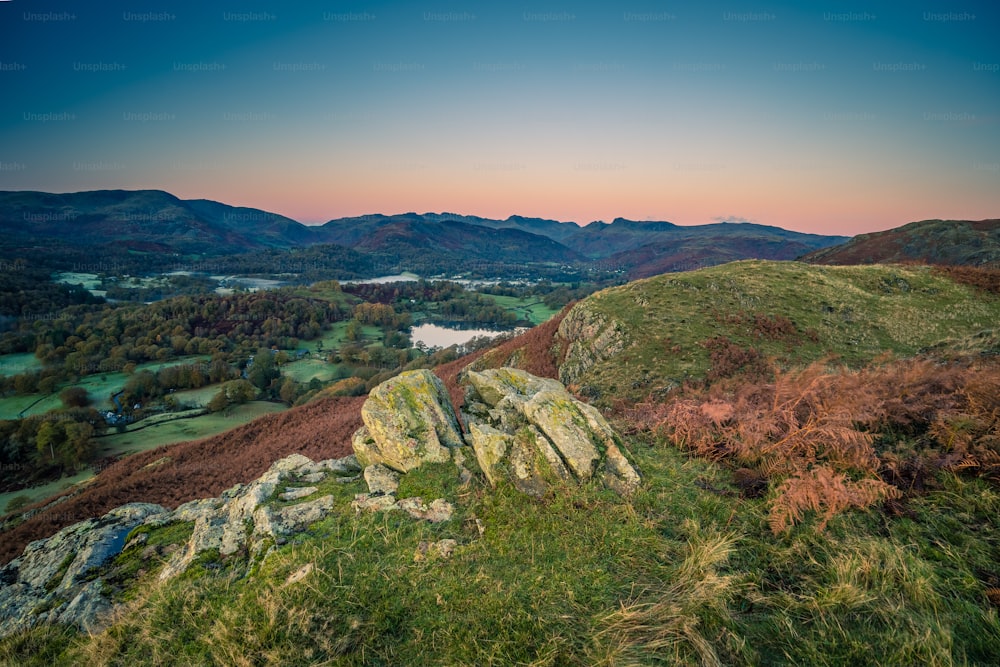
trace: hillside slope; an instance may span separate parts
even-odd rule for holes
[[[920,263],[1000,268],[1000,219],[974,221],[956,220],[927,220],[911,223],[898,228],[876,233],[860,235],[843,244],[814,251],[802,257],[802,261],[830,265],[887,263]]]
[[[1000,320],[1000,297],[955,282],[925,266],[816,266],[795,262],[743,261],[686,273],[666,274],[598,292],[577,306],[562,323],[559,331],[569,348],[560,369],[560,378],[606,405],[613,399],[636,400],[652,394],[661,395],[689,380],[720,377],[741,350],[752,349],[764,359],[772,358],[779,364],[802,364],[832,356],[855,366],[889,351],[903,357],[944,341],[965,339],[995,328]]]
[[[229,206],[206,200],[185,201],[165,192],[154,190],[106,190],[63,194],[24,191],[0,193],[0,226],[8,244],[18,242],[23,244],[72,241],[76,246],[118,247],[145,252],[218,255],[268,247],[286,248],[313,241],[315,235],[312,229],[283,216],[255,209]]]
[[[338,502],[308,529],[259,551],[199,558],[183,576],[159,582],[165,562],[193,535],[190,522],[143,526],[101,576],[124,610],[107,631],[91,634],[45,625],[0,641],[0,664],[636,664],[935,664],[992,664],[1000,651],[1000,453],[1000,348],[994,327],[1000,319],[1000,294],[957,283],[929,267],[819,267],[799,263],[753,261],[652,278],[594,294],[554,320],[485,353],[441,367],[454,401],[460,402],[462,366],[522,365],[542,374],[558,373],[611,412],[644,482],[632,497],[621,497],[596,484],[556,485],[539,497],[526,496],[508,484],[491,485],[479,469],[463,479],[454,463],[424,465],[399,479],[398,498],[448,498],[455,516],[437,523],[413,519],[400,511],[367,512],[355,507],[365,479],[329,485]],[[357,401],[315,403],[267,419],[266,427],[244,427],[232,438],[188,444],[186,466],[146,466],[165,453],[142,455],[140,468],[123,462],[129,493],[144,493],[153,473],[181,488],[198,467],[198,450],[211,452],[213,464],[279,432],[295,450],[332,455],[331,423],[346,430],[361,407]],[[702,452],[678,434],[677,408],[709,432]],[[754,463],[729,464],[742,438],[758,438],[768,451]],[[754,377],[752,352],[777,359],[783,368]],[[859,370],[802,366],[833,353]],[[773,511],[790,495],[797,514],[776,527]],[[799,466],[790,474],[781,456],[797,437]],[[819,391],[830,387],[853,392],[846,397]]]
[[[221,434],[206,439],[161,447],[128,457],[104,470],[89,484],[67,498],[36,511],[29,507],[23,512],[28,520],[5,522],[0,543],[0,563],[5,563],[17,556],[30,541],[50,536],[61,528],[86,518],[99,516],[120,505],[130,502],[150,502],[173,508],[184,502],[217,494],[234,484],[248,482],[266,470],[274,460],[295,452],[322,458],[333,458],[350,453],[350,436],[361,423],[360,410],[362,398],[335,398],[320,401],[279,413],[265,416]]]

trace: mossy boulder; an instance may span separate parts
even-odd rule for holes
[[[584,482],[597,476],[606,486],[624,494],[632,493],[640,484],[640,476],[624,454],[621,438],[596,409],[576,399],[556,380],[536,377],[524,371],[508,368],[466,373],[467,386],[465,418],[469,424],[470,439],[479,464],[492,485],[505,478],[522,491],[539,496],[550,484],[574,480]]]
[[[368,466],[380,463],[402,474],[426,462],[443,462],[451,460],[451,450],[464,445],[456,416],[444,385],[430,370],[417,370],[403,373],[378,385],[371,393],[362,408],[362,416],[365,426],[356,433],[353,440],[354,452],[361,465]]]

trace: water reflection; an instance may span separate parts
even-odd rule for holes
[[[430,348],[438,347],[443,348],[453,345],[462,345],[477,337],[494,337],[510,332],[491,329],[460,329],[431,324],[423,324],[412,327],[411,332],[412,344],[416,346],[420,343]]]

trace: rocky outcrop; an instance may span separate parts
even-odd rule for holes
[[[442,498],[427,503],[420,497],[396,499],[401,476],[427,463],[456,463],[456,474],[465,482],[472,476],[464,467],[463,440],[458,421],[444,385],[430,370],[416,370],[402,373],[374,388],[362,408],[362,417],[365,425],[354,434],[353,443],[358,462],[365,466],[363,474],[370,493],[357,494],[351,506],[358,512],[402,511],[417,519],[438,522],[450,520],[454,509],[451,503]]]
[[[430,370],[417,370],[402,373],[373,389],[362,408],[363,427],[356,432],[353,439],[354,452],[362,466],[381,464],[399,472],[404,473],[426,462],[443,462],[451,460],[450,450],[464,445],[458,422],[446,391],[441,381]]]
[[[113,606],[102,594],[101,580],[92,578],[92,574],[121,552],[130,531],[151,517],[165,516],[168,512],[161,505],[134,503],[119,507],[96,519],[90,519],[68,526],[49,538],[33,542],[26,547],[22,555],[0,569],[0,637],[39,623],[60,623],[74,625],[86,631],[96,631],[102,627],[101,620]]]
[[[463,415],[469,427],[469,438],[480,467],[492,485],[506,477],[521,491],[540,496],[551,483],[571,481],[584,482],[596,477],[609,487],[624,495],[633,492],[640,484],[640,476],[625,456],[620,437],[596,409],[577,400],[558,381],[536,377],[517,369],[502,368],[478,372],[470,371],[466,374],[467,390]]]
[[[639,475],[626,457],[619,437],[597,410],[573,398],[558,381],[536,377],[512,368],[467,373],[466,417],[471,448],[466,445],[443,384],[429,371],[407,372],[377,387],[362,408],[365,426],[354,438],[361,444],[356,455],[316,463],[298,453],[275,462],[259,479],[227,489],[219,497],[196,500],[169,511],[157,505],[137,503],[120,507],[99,518],[77,523],[44,540],[31,543],[21,556],[0,569],[0,637],[39,623],[68,623],[89,632],[101,629],[115,607],[106,593],[130,556],[157,564],[157,557],[168,558],[158,576],[162,582],[183,573],[205,552],[221,558],[235,554],[249,555],[250,564],[259,563],[273,547],[337,510],[335,495],[322,492],[334,483],[357,481],[363,475],[369,492],[356,494],[351,506],[358,512],[399,511],[417,520],[435,523],[451,520],[456,508],[447,498],[397,497],[405,475],[427,463],[447,463],[443,474],[454,474],[462,486],[472,481],[476,462],[492,485],[508,479],[525,492],[539,496],[554,484],[595,479],[624,494],[639,486]],[[457,545],[452,539],[422,546],[414,560],[449,557]],[[167,545],[147,543],[153,531],[182,523],[192,524],[189,538],[185,530]],[[474,520],[481,535],[484,529],[479,519]],[[138,527],[131,542],[125,540]]]
[[[586,301],[580,303],[569,312],[560,324],[557,335],[565,344],[565,357],[559,367],[560,380],[567,385],[579,383],[593,366],[616,355],[625,349],[629,341],[621,323],[599,312],[594,307],[593,303],[599,299],[599,295],[594,295]]]
[[[200,554],[210,551],[226,556],[245,549],[253,551],[269,539],[278,540],[321,519],[334,508],[334,498],[328,495],[310,499],[319,489],[314,486],[305,487],[295,486],[305,480],[316,485],[331,475],[355,479],[361,469],[354,455],[340,459],[314,462],[298,453],[275,462],[260,478],[248,484],[239,484],[225,491],[220,497],[193,501],[180,506],[170,514],[156,517],[145,523],[156,526],[179,521],[194,521],[194,528],[191,536],[183,547],[174,553],[159,575],[161,580],[170,579],[185,571]],[[303,501],[292,505],[276,506],[269,502],[273,497],[287,502]]]

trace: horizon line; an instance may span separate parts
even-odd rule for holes
[[[427,216],[453,216],[505,222],[514,217],[552,222],[559,224],[571,224],[581,228],[597,223],[607,225],[612,224],[617,220],[639,223],[662,223],[683,227],[700,227],[722,224],[745,224],[784,230],[806,235],[851,238],[857,236],[891,230],[916,222],[935,220],[962,220],[962,218],[938,217],[926,217],[919,220],[909,220],[877,230],[855,234],[823,234],[815,232],[807,232],[736,216],[718,216],[711,222],[677,222],[673,220],[646,218],[641,220],[617,216],[609,222],[603,219],[595,219],[582,223],[572,220],[565,220],[527,215],[520,213],[511,213],[505,218],[490,217],[472,213],[460,213],[452,211],[428,211],[421,213],[411,210],[393,213],[373,212],[351,215],[344,215],[313,221],[307,221],[268,209],[231,203],[205,197],[194,197],[186,199],[170,191],[154,187],[152,188],[103,188],[88,190],[75,190],[58,192],[49,190],[3,189],[0,192],[13,193],[24,193],[31,192],[43,194],[66,195],[106,192],[159,192],[183,201],[208,201],[233,208],[252,209],[287,219],[307,227],[318,227],[337,220],[354,219],[362,219],[372,217],[392,217],[408,215]],[[1000,219],[1000,215],[996,218],[983,218],[982,221]]]

